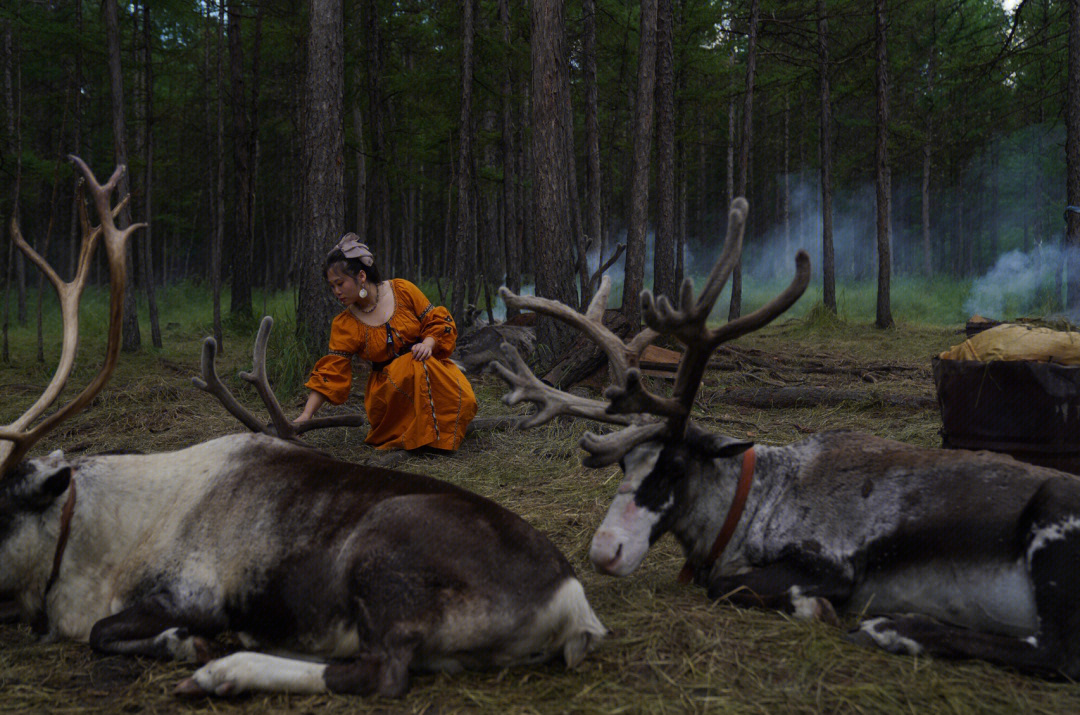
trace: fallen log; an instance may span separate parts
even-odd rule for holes
[[[920,408],[936,407],[937,403],[934,397],[918,395],[904,395],[845,389],[836,389],[816,387],[763,387],[732,389],[721,393],[723,402],[745,406],[759,408],[800,408],[837,405],[844,403],[861,403]]]

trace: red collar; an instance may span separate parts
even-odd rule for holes
[[[69,496],[62,509],[59,536],[54,556],[52,569],[44,591],[44,597],[46,597],[58,578],[59,571],[70,532],[70,526],[76,500],[76,483],[72,478],[69,483]]]
[[[707,559],[701,568],[710,569],[720,556],[732,537],[742,515],[752,483],[756,459],[754,448],[752,447],[744,452],[741,472],[735,495],[726,518],[714,542]],[[687,560],[679,574],[677,579],[679,583],[684,584],[692,581],[695,569],[690,560]]]

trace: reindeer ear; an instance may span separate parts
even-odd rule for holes
[[[43,511],[53,504],[59,496],[67,490],[71,480],[71,466],[65,465],[40,471],[32,476],[33,483],[28,484],[23,496],[25,507],[33,511]]]
[[[697,446],[709,456],[713,458],[732,457],[741,454],[753,446],[755,442],[748,440],[740,440],[717,434],[703,435]]]
[[[755,442],[748,440],[741,440],[710,432],[693,422],[687,425],[686,438],[688,442],[711,458],[731,457],[739,455],[752,447]]]

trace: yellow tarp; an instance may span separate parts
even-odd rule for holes
[[[1080,333],[1057,331],[1048,328],[1011,324],[1005,324],[981,332],[940,354],[941,359],[985,361],[1000,360],[1025,360],[1057,363],[1067,365],[1080,365]]]

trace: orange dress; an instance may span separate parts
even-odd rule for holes
[[[365,440],[379,449],[414,449],[424,446],[456,451],[464,436],[466,428],[477,412],[477,402],[470,384],[456,365],[448,359],[456,344],[456,326],[446,307],[433,305],[415,285],[405,279],[391,279],[395,304],[394,312],[388,322],[380,326],[365,326],[348,309],[336,316],[331,326],[330,353],[318,361],[306,386],[326,396],[331,403],[341,404],[348,398],[352,382],[351,356],[355,354],[374,364],[368,379],[364,401],[370,428]],[[424,361],[414,360],[409,347],[427,337],[435,341],[431,357]]]

